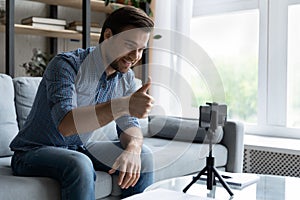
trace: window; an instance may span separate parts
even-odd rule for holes
[[[300,82],[300,60],[299,56],[300,48],[300,26],[299,22],[300,16],[300,5],[290,5],[288,11],[288,84],[288,93],[287,100],[288,98],[287,104],[288,102],[287,109],[287,123],[288,127],[295,128],[300,128],[300,86],[299,88]]]
[[[195,41],[207,52],[214,62],[222,78],[225,91],[225,101],[229,108],[229,118],[238,119],[244,121],[246,126],[246,133],[286,137],[300,138],[299,130],[300,126],[300,60],[298,55],[300,51],[300,0],[275,1],[271,0],[194,0],[194,4],[193,17],[191,21],[190,37]],[[197,96],[198,102],[207,96]]]
[[[229,118],[239,119],[251,123],[257,123],[257,99],[258,77],[258,53],[259,14],[258,9],[254,10],[249,10],[237,11],[221,14],[217,14],[206,16],[201,16],[193,17],[191,21],[191,26],[190,37],[196,42],[205,50],[213,61],[221,76],[223,83],[225,94],[225,102],[228,106]],[[198,100],[197,104],[202,104],[205,100],[206,96],[197,96]]]

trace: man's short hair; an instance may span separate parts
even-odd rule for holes
[[[113,35],[117,34],[121,32],[126,28],[132,26],[130,27],[139,28],[143,28],[146,32],[150,32],[153,27],[154,27],[154,23],[152,19],[142,10],[134,7],[132,6],[125,6],[111,13],[106,19],[103,25],[99,42],[100,43],[104,41],[104,32],[107,28],[111,29]]]

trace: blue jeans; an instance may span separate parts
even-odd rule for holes
[[[15,152],[12,158],[11,164],[14,175],[21,176],[26,176],[49,177],[58,181],[61,186],[61,200],[90,200],[95,199],[95,187],[94,183],[96,179],[96,175],[95,170],[103,171],[107,171],[111,169],[109,163],[101,162],[84,147],[80,147],[76,149],[70,149],[48,146],[50,147],[43,147],[24,152]],[[142,192],[148,186],[153,183],[153,162],[150,150],[143,146],[141,157],[142,163],[142,170],[140,178],[137,184],[133,187],[122,190],[122,198],[124,198],[134,194]],[[102,150],[102,154],[110,156],[111,152],[109,149],[104,150],[101,145],[105,147],[101,141],[99,144],[95,143],[93,145],[94,149],[97,147]],[[119,142],[113,144],[119,147],[121,146]]]

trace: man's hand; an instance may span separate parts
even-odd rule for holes
[[[147,94],[147,92],[149,89],[151,85],[151,79],[152,78],[148,77],[148,82],[145,84],[138,90],[130,96],[129,105],[129,114],[132,116],[139,118],[146,118],[151,109],[152,105],[153,101],[154,103],[154,98],[151,96]]]
[[[132,186],[132,188],[136,184],[140,177],[141,166],[141,162],[140,155],[141,150],[137,150],[137,148],[132,148],[128,146],[124,151],[116,160],[112,167],[112,168],[109,172],[109,174],[112,174],[116,172],[116,170],[119,170],[119,175],[118,184],[122,189],[126,189]]]

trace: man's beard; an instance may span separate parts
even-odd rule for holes
[[[119,72],[121,71],[119,69],[121,68],[119,68],[117,60],[116,60],[114,61],[109,65],[113,68],[113,69]]]
[[[123,60],[121,60],[126,58],[120,58],[122,59],[117,59],[113,61],[110,65],[112,68],[118,72],[125,73],[136,64],[138,60],[133,61],[131,62],[131,66],[128,68],[124,66],[122,66],[122,64]],[[123,71],[123,68],[128,70],[124,71]],[[128,60],[130,59],[125,59]]]

